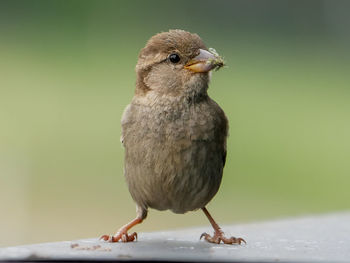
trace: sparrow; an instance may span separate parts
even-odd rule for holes
[[[224,64],[223,60],[214,49],[208,49],[198,35],[182,30],[171,30],[157,34],[151,38],[140,52],[136,68],[137,79],[134,97],[123,113],[121,141],[125,149],[124,174],[131,195],[136,204],[136,218],[119,229],[115,235],[102,235],[101,240],[112,242],[129,242],[137,239],[137,233],[128,234],[128,230],[141,222],[146,218],[149,208],[160,210],[169,210],[180,214],[201,209],[207,217],[214,230],[214,235],[203,233],[200,238],[212,243],[238,244],[245,243],[245,239],[233,237],[226,238],[224,233],[205,207],[217,193],[221,183],[226,157],[226,144],[228,132],[228,120],[220,106],[208,96],[207,92],[212,70],[221,68]]]

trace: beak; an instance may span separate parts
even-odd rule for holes
[[[210,70],[217,69],[221,68],[224,64],[224,60],[218,55],[214,49],[210,48],[209,51],[201,49],[199,49],[200,53],[194,58],[187,63],[184,67],[185,68],[197,73],[209,72]]]

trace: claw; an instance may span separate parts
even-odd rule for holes
[[[244,244],[248,244],[247,243],[243,238],[238,238],[238,242],[239,246],[243,241]]]
[[[138,236],[136,232],[134,232],[131,234],[132,240],[132,241],[135,240],[137,241],[138,240]]]
[[[205,237],[209,235],[205,232],[201,234],[200,239],[200,240],[204,237],[205,238],[207,238]]]
[[[111,239],[111,236],[109,235],[104,235],[100,237],[99,240],[108,241],[112,240]]]

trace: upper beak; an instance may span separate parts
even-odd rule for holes
[[[201,72],[208,72],[213,69],[218,69],[223,66],[224,66],[224,62],[222,58],[218,55],[214,49],[209,49],[210,51],[199,49],[200,53],[194,58],[187,63],[184,67],[185,68],[191,70],[191,71],[200,73]]]

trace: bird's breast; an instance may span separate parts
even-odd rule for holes
[[[146,107],[142,105],[130,105],[124,114],[122,123],[123,133],[123,143],[125,147],[125,174],[131,195],[138,204],[155,208],[161,210],[170,209],[175,212],[182,213],[203,207],[216,193],[220,185],[223,167],[222,156],[226,141],[226,133],[220,126],[225,126],[226,119],[218,116],[207,102],[195,105],[161,106]]]

